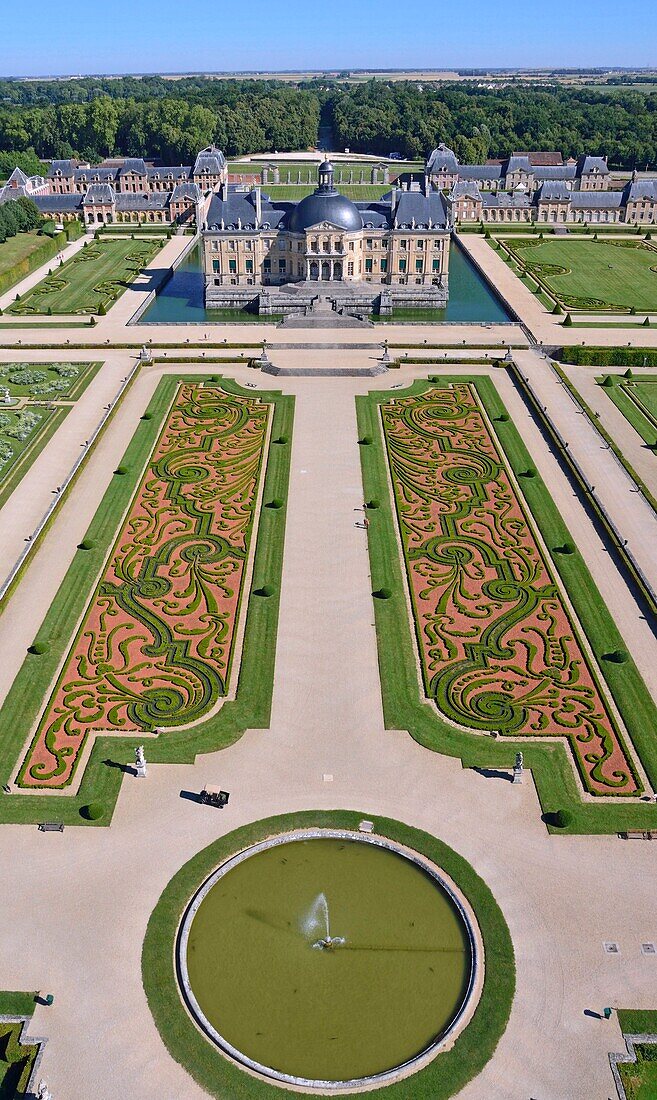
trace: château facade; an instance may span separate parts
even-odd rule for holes
[[[226,287],[277,286],[293,283],[375,283],[394,288],[404,287],[431,288],[433,299],[447,298],[451,222],[445,196],[433,189],[396,188],[377,202],[352,202],[335,187],[333,166],[326,160],[319,168],[316,192],[297,202],[273,201],[257,186],[246,192],[224,185],[209,203],[206,225],[202,231],[207,305],[223,298]]]

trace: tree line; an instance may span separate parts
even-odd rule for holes
[[[231,158],[253,151],[303,149],[317,145],[320,120],[333,123],[334,147],[382,155],[394,150],[412,158],[423,158],[441,139],[454,149],[462,162],[480,162],[521,149],[557,149],[566,157],[580,154],[607,155],[613,168],[653,167],[657,145],[657,92],[626,90],[610,96],[593,88],[548,88],[523,85],[490,89],[466,82],[448,84],[372,81],[354,86],[326,80],[301,82],[297,85],[271,80],[226,80],[192,77],[176,80],[125,77],[112,80],[97,78],[63,81],[0,81],[0,153],[31,159],[79,157],[93,162],[110,155],[145,156],[173,164],[190,163],[197,150],[214,141]]]
[[[42,227],[43,219],[35,203],[24,195],[17,199],[0,204],[0,243],[4,243],[8,238],[13,237],[18,233],[25,232]]]

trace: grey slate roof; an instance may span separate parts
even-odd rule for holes
[[[479,201],[482,199],[482,195],[476,182],[471,182],[467,180],[459,180],[453,186],[449,196],[451,200],[467,197]]]
[[[462,165],[459,169],[459,178],[469,180],[500,180],[504,173],[501,165]]]
[[[506,173],[522,171],[528,174],[535,174],[535,170],[527,156],[510,156],[506,166]]]
[[[230,189],[225,200],[219,195],[214,195],[211,200],[207,217],[208,227],[220,230],[223,223],[225,229],[241,230],[256,229],[256,219],[255,199],[253,193]],[[267,225],[273,229],[282,228],[286,218],[296,204],[283,202],[272,203],[266,194],[262,193],[261,198],[262,210],[261,227]]]
[[[539,188],[537,199],[539,203],[545,201],[569,201],[575,193],[569,190],[564,181],[547,181]]]
[[[81,212],[83,203],[83,197],[81,193],[74,194],[54,195],[39,195],[31,196],[33,200],[42,214],[74,213]]]
[[[482,194],[482,203],[485,208],[500,208],[525,209],[531,207],[531,197],[525,192],[518,191],[510,192],[497,191],[499,192],[486,192]]]
[[[137,211],[162,210],[166,208],[171,197],[170,192],[166,191],[162,192],[120,193],[116,195],[116,207],[117,211]]]
[[[91,184],[95,182],[114,182],[118,174],[118,168],[111,168],[94,167],[90,168],[79,168],[74,170],[73,176],[76,183],[85,181]]]
[[[225,167],[226,161],[223,152],[213,145],[199,152],[196,159],[193,170],[193,175],[199,175],[205,172],[212,174],[220,174]]]
[[[114,203],[116,199],[116,193],[113,187],[109,184],[97,183],[90,185],[83,199],[83,205],[105,205]]]
[[[540,166],[533,168],[535,179],[549,181],[561,181],[574,180],[576,177],[576,165],[547,166]]]
[[[605,158],[601,157],[584,156],[579,158],[577,166],[578,174],[583,175],[590,174],[609,175],[609,170]]]
[[[367,203],[365,202],[357,202],[356,205],[360,212],[364,229],[386,229],[390,228],[391,220],[391,206],[390,199],[387,203],[383,201]]]
[[[590,191],[576,191],[571,194],[572,205],[573,209],[619,209],[623,204],[623,197],[624,193],[621,191],[594,192]]]
[[[130,173],[134,173],[140,175],[146,175],[147,171],[145,163],[142,158],[127,158],[122,166],[118,169],[118,174],[122,176]]]
[[[436,149],[433,150],[429,157],[427,164],[427,172],[436,174],[441,171],[446,172],[457,172],[459,167],[455,153],[441,142]]]
[[[189,199],[194,202],[201,202],[202,193],[198,185],[192,182],[178,182],[174,188],[171,194],[172,201],[180,201],[185,199]]]
[[[166,180],[168,178],[172,178],[177,181],[185,181],[189,179],[191,174],[191,166],[162,166],[160,167],[147,167],[147,173],[149,180],[152,179]]]
[[[639,201],[644,200],[657,202],[657,179],[645,179],[633,181],[625,188],[626,197],[626,201]]]
[[[74,163],[70,158],[65,160],[53,160],[50,166],[47,174],[49,178],[53,178],[58,170],[64,176],[72,176],[74,171]]]
[[[425,195],[420,192],[408,192],[401,192],[394,218],[394,225],[398,228],[429,228],[430,225],[437,228],[446,227],[448,222],[448,216],[443,195],[437,191],[432,191]]]

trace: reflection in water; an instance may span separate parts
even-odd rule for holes
[[[202,272],[200,251],[197,246],[160,291],[141,319],[145,323],[220,323],[225,320],[262,321],[256,315],[231,312],[229,317],[223,312],[205,310],[204,304],[204,281]],[[509,321],[509,317],[501,302],[458,245],[453,242],[450,255],[450,269],[449,280],[450,296],[446,310],[433,311],[432,321],[440,322],[469,322],[492,323]],[[428,320],[426,311],[419,320]],[[413,321],[413,314],[409,311],[408,319]]]

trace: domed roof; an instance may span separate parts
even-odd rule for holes
[[[322,222],[327,222],[347,231],[357,231],[363,228],[362,218],[360,212],[354,203],[345,196],[336,191],[323,191],[319,189],[314,193],[307,196],[299,202],[291,214],[287,228],[292,232],[299,233],[303,232],[308,228]]]

